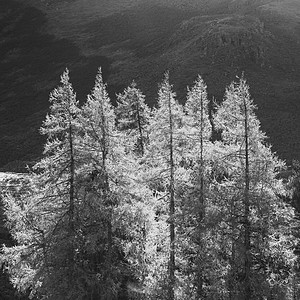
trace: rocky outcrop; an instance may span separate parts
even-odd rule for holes
[[[249,16],[232,15],[234,16],[219,16],[214,18],[202,17],[197,17],[183,23],[171,40],[171,45],[178,47],[183,44],[186,51],[197,51],[198,55],[210,60],[212,64],[219,63],[225,63],[231,65],[247,63],[263,66],[266,62],[267,58],[267,53],[272,41],[272,36],[265,28],[263,22],[256,18]]]

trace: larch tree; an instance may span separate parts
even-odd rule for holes
[[[188,232],[193,231],[190,242],[187,244],[191,247],[194,247],[194,269],[195,277],[194,284],[196,288],[196,299],[205,299],[207,292],[205,289],[205,278],[208,277],[207,270],[208,264],[207,260],[208,254],[206,247],[209,243],[207,243],[207,234],[206,207],[210,205],[208,203],[209,197],[209,179],[210,161],[209,154],[212,150],[213,146],[210,140],[212,128],[209,118],[209,101],[207,95],[207,86],[199,75],[192,88],[188,90],[187,100],[185,104],[185,111],[186,113],[184,125],[186,134],[185,135],[187,143],[184,155],[188,170],[190,168],[188,196],[185,202],[184,200],[186,214],[184,227],[184,231]],[[187,229],[192,220],[191,228]]]
[[[167,286],[163,286],[163,293],[160,297],[170,300],[175,299],[176,274],[176,185],[178,181],[178,176],[179,164],[182,159],[182,154],[179,147],[182,137],[183,107],[175,100],[175,95],[169,82],[169,76],[167,72],[158,92],[158,107],[153,111],[153,115],[150,121],[150,132],[149,139],[150,143],[147,149],[147,153],[146,157],[148,166],[149,182],[157,198],[157,220],[163,219],[167,222],[169,229],[169,245],[165,245],[169,248],[167,264],[167,270],[161,269],[161,272],[167,272],[168,277],[162,280],[167,280]],[[159,233],[162,237],[164,232]]]
[[[230,299],[256,299],[264,294],[268,297],[273,289],[273,285],[285,285],[281,282],[290,278],[294,261],[292,235],[287,224],[293,220],[293,209],[285,203],[280,196],[283,192],[282,182],[277,178],[279,170],[283,168],[283,163],[277,159],[265,142],[265,136],[260,129],[260,124],[254,112],[255,107],[249,93],[249,88],[245,81],[242,77],[238,83],[233,83],[227,88],[223,103],[217,107],[217,111],[214,117],[215,126],[222,131],[222,143],[221,150],[224,154],[224,162],[226,170],[226,177],[222,183],[229,194],[224,196],[229,200],[227,218],[231,232],[231,252],[230,256],[231,274],[229,274],[229,291]],[[286,273],[280,278],[281,271],[275,268],[275,264],[283,266]],[[284,263],[277,260],[280,252]],[[271,279],[277,278],[278,282],[274,283]]]
[[[79,200],[77,194],[79,187],[77,179],[78,147],[76,140],[78,132],[77,127],[77,119],[79,112],[78,103],[69,78],[69,73],[67,69],[61,77],[61,85],[50,94],[50,113],[47,115],[40,132],[48,138],[44,148],[43,158],[34,167],[35,173],[30,174],[30,185],[26,193],[22,194],[20,199],[8,195],[4,198],[7,223],[17,243],[16,247],[5,247],[1,258],[5,263],[14,286],[21,290],[32,289],[32,295],[46,295],[50,299],[73,299],[81,293],[74,284],[74,280],[79,280],[76,258],[77,254],[76,240],[77,236],[77,205]]]
[[[118,124],[118,128],[123,131],[126,131],[128,139],[133,145],[130,147],[135,150],[139,155],[143,156],[145,152],[145,144],[148,140],[148,136],[147,127],[149,123],[150,113],[150,109],[145,102],[145,97],[141,91],[137,87],[136,83],[133,81],[131,85],[125,89],[123,93],[117,95],[117,102],[118,104],[116,110],[117,120]]]
[[[89,252],[92,259],[90,266],[94,274],[95,289],[93,299],[117,299],[121,295],[125,300],[129,292],[127,286],[129,280],[133,284],[142,281],[144,265],[142,243],[146,218],[144,199],[148,193],[139,187],[136,171],[137,167],[133,157],[126,150],[125,136],[117,130],[115,113],[106,89],[106,85],[103,81],[101,69],[99,69],[93,90],[82,109],[82,113],[79,119],[81,128],[81,154],[83,163],[82,170],[83,180],[91,182],[82,191],[86,203],[83,211],[85,223],[84,224],[86,252]]]
[[[93,275],[94,287],[91,295],[92,299],[102,298],[105,299],[115,299],[117,296],[117,282],[121,279],[116,276],[115,256],[118,250],[114,247],[113,240],[113,215],[114,205],[117,205],[117,200],[114,192],[112,189],[109,171],[110,167],[114,170],[115,166],[111,166],[111,155],[115,146],[115,116],[114,111],[107,93],[106,86],[103,80],[101,68],[99,69],[96,78],[94,87],[86,102],[82,108],[82,112],[79,119],[81,132],[81,136],[80,141],[81,149],[80,153],[83,161],[81,175],[84,181],[89,183],[82,192],[84,195],[84,208],[81,212],[84,221],[82,230],[84,231],[82,244],[86,246],[86,251],[90,258],[91,262],[88,267]]]
[[[145,156],[147,146],[149,142],[149,125],[151,114],[151,110],[145,102],[145,97],[141,90],[137,88],[137,84],[133,81],[130,86],[125,89],[122,93],[117,95],[117,106],[115,110],[117,122],[117,128],[124,142],[125,150],[127,157],[132,159],[130,165],[131,171],[135,178],[135,195],[139,194],[138,198],[143,199],[144,211],[148,213],[144,218],[140,225],[140,231],[143,233],[139,240],[139,250],[138,258],[140,269],[138,277],[140,285],[144,288],[144,294],[151,294],[151,288],[145,283],[149,273],[146,261],[152,259],[154,253],[150,250],[153,245],[154,232],[158,229],[155,221],[154,210],[155,205],[151,191],[147,185],[147,166]]]

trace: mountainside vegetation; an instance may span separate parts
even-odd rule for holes
[[[5,225],[11,235],[10,243],[5,244],[0,255],[0,261],[13,286],[21,294],[36,299],[167,299],[208,299],[241,300],[264,299],[293,300],[299,298],[298,259],[296,251],[298,236],[295,230],[299,225],[294,209],[298,178],[297,172],[289,184],[279,176],[286,166],[272,151],[261,128],[246,80],[242,77],[227,86],[222,104],[210,103],[206,84],[200,75],[188,90],[185,105],[180,104],[170,82],[169,73],[165,74],[158,91],[158,103],[152,110],[145,102],[145,97],[135,82],[118,95],[117,107],[113,107],[100,68],[97,74],[94,87],[83,104],[78,103],[67,68],[61,77],[61,84],[50,93],[50,109],[40,129],[46,140],[42,157],[21,180],[16,176],[3,182],[1,195]]]

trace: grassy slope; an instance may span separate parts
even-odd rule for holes
[[[192,83],[198,73],[202,74],[209,87],[209,93],[220,101],[226,85],[244,70],[251,87],[251,91],[259,108],[258,114],[274,148],[284,159],[300,158],[300,142],[298,138],[300,129],[300,121],[297,117],[300,91],[298,76],[300,68],[299,54],[299,16],[300,8],[297,1],[245,0],[236,1],[222,0],[209,1],[189,0],[182,1],[166,0],[90,0],[56,1],[23,0],[11,1],[19,10],[19,14],[7,17],[8,23],[0,33],[6,48],[4,58],[0,60],[0,68],[7,71],[1,79],[2,85],[0,120],[0,166],[11,160],[30,160],[40,153],[41,138],[38,137],[37,130],[47,109],[47,94],[58,82],[59,75],[66,65],[71,69],[71,79],[81,101],[92,86],[97,67],[103,64],[112,97],[134,78],[146,94],[149,103],[154,104],[156,100],[157,85],[166,69],[171,70],[171,77],[180,101],[184,103],[186,86]],[[254,17],[255,21],[248,26],[247,19],[232,17],[233,13],[246,14]],[[244,47],[231,45],[231,40],[239,41],[239,36],[248,39]],[[255,32],[256,20],[264,25],[263,32]],[[183,25],[190,21],[193,30],[183,31]],[[25,13],[21,5],[29,5],[35,6],[36,10],[28,9]],[[261,47],[263,55],[257,58],[256,43]],[[8,36],[16,36],[15,40],[20,40],[17,46],[9,40]],[[208,25],[213,27],[213,36],[206,32]],[[222,44],[215,42],[223,36],[226,41]],[[208,17],[190,19],[198,15],[208,15]],[[17,29],[14,24],[19,24],[22,29]],[[208,53],[202,52],[205,47]],[[232,18],[228,24],[227,18]]]

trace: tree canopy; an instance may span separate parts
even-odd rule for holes
[[[117,106],[113,108],[100,68],[96,76],[95,84],[85,103],[81,107],[71,86],[68,69],[61,75],[61,84],[49,95],[50,108],[40,132],[47,138],[42,157],[27,175],[20,190],[3,189],[2,196],[6,225],[13,238],[13,245],[3,245],[0,260],[14,287],[36,299],[73,299],[84,300],[143,299],[190,300],[197,299],[252,300],[256,299],[293,300],[299,295],[296,245],[298,245],[298,235],[294,233],[299,223],[294,212],[295,201],[289,201],[288,193],[298,194],[279,176],[286,166],[272,151],[255,113],[256,109],[244,77],[228,85],[222,102],[215,105],[212,112],[205,82],[201,76],[197,77],[192,87],[188,88],[185,105],[179,104],[167,72],[159,86],[157,107],[149,108],[144,95],[134,82],[117,96]],[[214,129],[220,131],[220,140],[213,140]],[[296,173],[292,180],[298,184]]]

